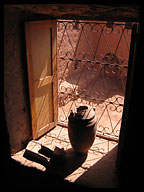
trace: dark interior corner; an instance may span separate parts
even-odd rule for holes
[[[4,8],[4,106],[2,112],[2,122],[4,133],[3,146],[3,158],[5,167],[4,172],[5,185],[10,188],[20,187],[23,188],[48,188],[52,187],[59,188],[84,188],[84,187],[75,183],[71,183],[58,176],[37,170],[36,168],[29,168],[22,165],[11,158],[11,154],[24,148],[29,140],[31,140],[32,135],[31,130],[29,103],[27,81],[28,83],[27,74],[24,30],[24,22],[28,20],[48,19],[53,18],[57,19],[61,18],[66,19],[82,19],[95,20],[93,19],[101,20],[105,19],[110,20],[139,22],[139,29],[137,37],[138,38],[133,66],[133,72],[131,78],[131,84],[128,102],[128,106],[126,112],[126,119],[124,122],[124,127],[121,132],[119,141],[117,159],[116,165],[119,182],[119,187],[140,188],[142,184],[140,180],[142,169],[139,159],[141,153],[138,151],[141,145],[139,136],[142,131],[142,127],[141,120],[143,115],[140,111],[140,107],[139,100],[142,99],[142,91],[139,87],[143,81],[142,80],[143,75],[141,74],[142,68],[141,66],[143,61],[144,30],[143,23],[144,23],[143,6],[137,5],[106,5],[70,4],[63,6],[58,4],[54,5],[49,4],[47,5],[39,4],[41,5],[26,5],[5,5]],[[32,176],[33,180],[29,181]]]
[[[8,188],[17,188],[28,189],[26,188],[32,189],[61,188],[84,188],[83,186],[76,184],[71,183],[68,181],[63,180],[61,177],[56,175],[43,172],[35,168],[29,168],[12,159],[10,154],[9,135],[8,135],[6,123],[5,118],[5,113],[3,109],[3,115],[2,113],[3,119],[4,137],[4,141],[3,141],[5,148],[3,154],[3,161],[5,166],[3,178],[4,181],[7,182]]]

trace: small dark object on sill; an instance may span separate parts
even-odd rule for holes
[[[29,160],[33,161],[42,165],[45,167],[47,168],[45,169],[52,167],[50,166],[55,166],[64,165],[66,162],[66,151],[65,153],[64,149],[61,149],[57,147],[56,146],[53,152],[51,149],[50,149],[42,145],[41,144],[41,148],[38,152],[45,156],[47,156],[45,157],[44,157],[34,152],[27,149],[26,148],[24,155],[23,153],[23,157],[24,157]],[[46,157],[50,158],[50,160],[46,159],[48,158]]]
[[[26,149],[24,155],[23,153],[23,157],[24,157],[29,160],[33,161],[42,165],[47,168],[50,166],[49,161],[47,160],[48,159],[32,151]]]
[[[66,152],[64,150],[57,147],[56,146],[53,152],[51,149],[50,149],[42,145],[41,144],[41,149],[39,150],[39,154],[40,153],[50,158],[51,158],[50,161],[50,165],[57,165],[62,164],[66,162]]]

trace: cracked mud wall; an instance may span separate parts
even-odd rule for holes
[[[22,12],[14,8],[5,7],[4,12],[4,104],[6,117],[6,121],[9,134],[9,140],[11,148],[11,153],[14,153],[24,147],[27,141],[31,137],[30,114],[29,105],[28,88],[27,69],[25,45],[24,28],[24,24],[22,16]]]

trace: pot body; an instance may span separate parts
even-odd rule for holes
[[[70,141],[71,144],[75,151],[82,153],[87,153],[90,148],[95,140],[97,123],[97,118],[93,109],[94,108],[86,107],[88,106],[84,107],[86,108],[82,107],[77,108],[77,113],[73,113],[72,111],[68,119],[68,133]],[[78,109],[81,108],[80,110]]]

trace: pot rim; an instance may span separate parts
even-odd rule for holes
[[[95,114],[92,118],[88,119],[82,119],[74,117],[69,116],[68,119],[70,122],[75,123],[88,124],[93,124],[97,123],[97,117]],[[92,122],[90,121],[93,120]]]

